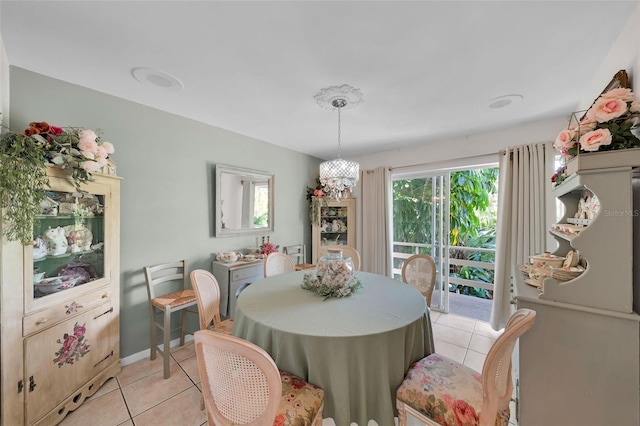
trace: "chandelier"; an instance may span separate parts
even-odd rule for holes
[[[353,161],[349,161],[341,159],[341,110],[344,109],[352,108],[363,102],[363,96],[360,90],[345,84],[341,86],[333,86],[321,90],[315,97],[316,101],[321,107],[336,110],[337,108],[338,116],[338,158],[330,161],[325,161],[320,164],[320,182],[328,196],[332,197],[338,200],[344,196],[348,196],[357,183],[359,178],[359,164]]]

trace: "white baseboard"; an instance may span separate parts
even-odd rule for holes
[[[140,360],[145,359],[150,357],[150,348],[149,348],[121,359],[121,366],[125,366],[131,364]],[[180,342],[180,337],[170,341],[170,348],[178,346]],[[189,342],[194,340],[194,336],[191,334],[187,334],[189,335],[185,335],[185,343]],[[164,345],[159,345],[160,349],[162,349]]]

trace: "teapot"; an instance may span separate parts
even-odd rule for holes
[[[238,259],[238,254],[234,252],[226,252],[224,253],[218,253],[216,257],[216,260],[228,263],[236,262]]]

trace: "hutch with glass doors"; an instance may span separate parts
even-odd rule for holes
[[[313,202],[319,202],[319,223],[313,224],[312,237],[312,263],[316,263],[319,258],[327,254],[329,248],[338,248],[346,246],[355,248],[355,231],[356,227],[355,214],[355,198],[348,198],[340,200],[317,200]]]
[[[0,360],[2,382],[1,409],[1,425],[47,425],[56,424],[98,390],[108,378],[116,376],[120,371],[119,336],[119,238],[120,216],[120,178],[95,173],[91,182],[82,185],[79,192],[59,167],[48,167],[49,186],[33,227],[34,244],[3,240],[0,256],[0,295],[1,351]]]
[[[640,179],[635,168],[629,167],[580,168],[554,189],[554,194],[564,205],[564,216],[549,229],[557,242],[557,249],[553,254],[571,259],[578,255],[585,270],[578,275],[566,276],[567,269],[551,269],[552,275],[542,280],[542,288],[536,287],[514,267],[516,308],[530,308],[537,312],[536,325],[520,338],[513,367],[516,373],[517,417],[519,426],[540,425],[640,425],[640,318],[638,314],[640,293],[640,267],[637,253],[640,248]],[[594,195],[600,202],[594,218],[581,218],[581,200],[590,199]],[[624,156],[624,151],[616,151],[617,155]]]

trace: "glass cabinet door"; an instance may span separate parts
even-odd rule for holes
[[[105,221],[106,211],[109,207],[109,191],[104,185],[89,184],[86,191],[76,191],[73,187],[63,190],[53,189],[45,191],[46,198],[41,204],[41,211],[36,217],[33,229],[33,246],[25,246],[25,282],[33,285],[26,284],[25,295],[26,307],[37,308],[66,297],[70,290],[81,292],[107,282],[105,272],[109,270],[105,247],[108,243],[108,222]]]
[[[320,246],[335,245],[348,245],[348,226],[350,225],[348,222],[348,206],[322,206],[320,213],[321,224],[320,227]]]

